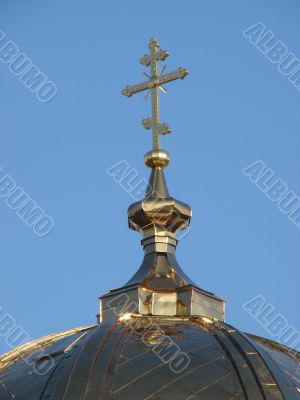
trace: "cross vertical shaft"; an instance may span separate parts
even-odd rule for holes
[[[160,150],[160,136],[156,128],[160,122],[160,105],[159,90],[159,86],[155,85],[151,90],[151,95],[152,117],[152,134],[153,150]],[[158,67],[157,54],[157,50],[159,46],[158,42],[152,39],[149,46],[150,50],[151,68],[151,77],[154,82],[158,79]]]

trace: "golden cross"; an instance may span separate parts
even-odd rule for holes
[[[149,79],[145,82],[131,86],[126,86],[122,93],[125,96],[130,97],[134,94],[148,89],[151,94],[152,117],[141,120],[145,129],[152,129],[153,141],[153,150],[160,150],[160,136],[171,132],[170,127],[165,123],[160,123],[160,116],[159,89],[166,93],[166,89],[162,85],[177,79],[183,79],[188,75],[188,71],[184,68],[180,67],[176,71],[163,75],[166,65],[159,74],[158,67],[158,62],[163,61],[171,54],[165,50],[161,49],[157,39],[152,38],[149,45],[150,55],[146,54],[141,58],[140,63],[145,66],[150,66],[151,72],[150,76],[146,73],[143,74]]]

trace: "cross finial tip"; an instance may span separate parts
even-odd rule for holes
[[[156,47],[156,48],[160,47],[158,40],[154,37],[152,37],[150,41],[149,47],[151,50],[152,46],[153,48]]]
[[[189,76],[189,72],[186,68],[180,67],[179,66],[178,71],[179,79],[184,79],[188,74]]]

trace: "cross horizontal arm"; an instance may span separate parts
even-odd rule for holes
[[[122,94],[128,97],[130,97],[134,94],[145,90],[150,89],[150,81],[148,81],[135,85],[131,86],[127,86],[122,90]]]
[[[167,74],[163,75],[159,77],[159,85],[170,82],[177,79],[184,79],[189,73],[187,69],[181,67],[177,69],[177,70]]]
[[[152,120],[154,119],[150,118],[146,118],[142,120],[142,123],[145,129],[152,129],[156,134],[161,135],[165,135],[171,133],[171,130],[167,123],[159,123]]]
[[[157,61],[163,61],[171,54],[167,51],[162,49],[160,49],[152,55],[153,59]],[[151,64],[151,55],[146,54],[140,59],[140,63],[145,66],[149,66]]]

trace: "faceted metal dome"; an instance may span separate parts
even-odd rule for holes
[[[168,74],[158,73],[158,61],[164,60],[170,53],[160,48],[156,39],[152,39],[149,46],[150,52],[141,59],[141,65],[150,66],[151,75],[146,75],[149,80],[141,84],[126,87],[122,93],[128,97],[145,90],[151,91],[152,117],[143,120],[144,127],[153,131],[153,149],[145,156],[145,163],[152,171],[145,198],[131,206],[128,211],[129,227],[143,234],[142,244],[145,254],[141,267],[125,285],[101,296],[97,325],[72,330],[50,335],[22,346],[0,357],[0,400],[226,400],[298,400],[300,395],[299,380],[299,353],[271,341],[240,332],[224,322],[225,314],[225,302],[217,296],[202,289],[186,276],[176,260],[177,233],[189,225],[192,213],[188,205],[170,197],[166,184],[163,170],[169,163],[169,155],[160,148],[160,136],[171,132],[168,125],[159,121],[159,89],[165,90],[162,85],[177,79],[182,79],[189,73],[183,67]]]
[[[0,357],[0,400],[16,399],[29,400],[160,400],[228,400],[232,399],[247,400],[299,400],[299,380],[296,376],[296,371],[299,365],[286,348],[274,342],[237,331],[231,325],[202,318],[150,317],[127,315],[115,322],[77,329],[55,334],[27,344]]]

